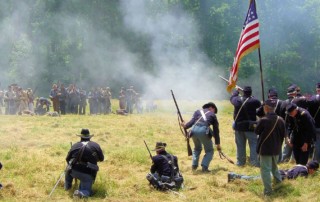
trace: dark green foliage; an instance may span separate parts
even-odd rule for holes
[[[38,91],[47,92],[53,82],[61,81],[67,84],[72,83],[89,86],[102,85],[108,85],[112,88],[118,89],[122,86],[134,85],[140,87],[145,84],[139,82],[139,78],[132,78],[120,72],[113,72],[119,67],[127,64],[115,61],[127,58],[115,58],[114,52],[121,51],[119,45],[129,52],[135,59],[129,61],[128,69],[134,66],[151,75],[157,75],[158,70],[152,50],[154,44],[152,36],[142,32],[134,31],[125,24],[124,13],[120,6],[127,1],[109,0],[32,0],[24,2],[13,0],[2,2],[0,8],[0,18],[3,25],[10,25],[18,22],[5,22],[9,20],[15,20],[13,12],[19,14],[21,24],[17,27],[1,27],[2,31],[7,28],[8,40],[1,43],[0,62],[3,83],[16,82],[27,87],[39,87]],[[313,93],[314,89],[314,83],[319,82],[320,62],[320,2],[316,0],[257,0],[257,10],[260,21],[261,45],[261,50],[265,84],[265,90],[273,86],[279,89],[280,95],[284,95],[286,87],[294,81],[300,86],[303,92]],[[162,18],[167,12],[180,17],[182,11],[192,19],[199,36],[184,36],[174,33],[167,37],[166,45],[183,47],[192,54],[199,51],[227,75],[232,63],[242,26],[248,6],[248,1],[228,0],[155,0],[145,2],[149,16]],[[246,56],[242,61],[239,76],[239,83],[252,85],[260,90],[260,82],[258,54],[256,51]],[[191,67],[185,67],[186,72]]]

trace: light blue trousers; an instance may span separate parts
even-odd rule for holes
[[[270,156],[266,155],[260,155],[259,160],[260,158],[260,168],[261,176],[264,187],[264,194],[270,194],[272,191],[272,182],[270,173],[271,174],[272,174],[275,181],[275,183],[280,183],[282,180],[281,176],[279,172],[277,164],[279,156],[279,155]]]
[[[201,153],[202,149],[202,145],[203,145],[205,152],[205,154],[202,160],[201,165],[202,166],[206,166],[204,167],[208,168],[211,161],[213,157],[214,151],[213,147],[213,143],[211,139],[206,134],[206,126],[195,126],[192,131],[192,139],[194,143],[193,157],[192,166],[198,166],[199,162],[199,157]]]
[[[237,131],[236,129],[235,134],[235,141],[237,149],[237,164],[238,166],[242,166],[245,165],[246,161],[246,144],[247,140],[248,140],[250,151],[250,161],[251,165],[256,166],[258,167],[259,165],[258,157],[256,152],[257,140],[257,136],[254,132],[246,131]]]

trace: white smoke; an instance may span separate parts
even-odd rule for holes
[[[154,75],[146,75],[146,94],[155,94],[163,96],[170,95],[170,89],[176,90],[183,96],[191,99],[204,98],[216,98],[221,97],[220,91],[225,89],[224,83],[218,80],[218,74],[217,69],[201,51],[198,46],[200,38],[198,30],[193,18],[181,9],[177,7],[162,12],[161,7],[165,7],[166,3],[154,2],[150,2],[142,0],[134,1],[122,1],[122,5],[125,24],[136,33],[145,35],[149,37],[151,41],[151,46],[150,50],[156,72]]]

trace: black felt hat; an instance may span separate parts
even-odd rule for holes
[[[204,109],[211,107],[215,109],[215,114],[219,113],[218,112],[218,110],[216,106],[213,102],[209,102],[205,104],[201,107]]]
[[[82,129],[81,131],[81,135],[76,135],[84,139],[89,139],[95,135],[90,135],[90,133],[89,129]]]
[[[161,142],[157,142],[154,150],[152,151],[157,151],[164,150],[167,145],[166,143]]]

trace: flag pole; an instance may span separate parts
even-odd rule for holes
[[[262,100],[264,103],[265,99],[264,94],[265,96],[264,91],[264,84],[263,77],[262,64],[261,55],[260,48],[258,48],[259,59],[260,69],[260,77],[261,81],[262,93]]]
[[[260,70],[260,71],[261,89],[262,87],[262,99],[263,103],[265,101],[264,86],[263,73],[262,68],[262,64],[261,55],[260,46],[258,49],[259,60]],[[254,0],[254,6],[256,11],[256,3]],[[250,1],[251,3],[251,0]]]

